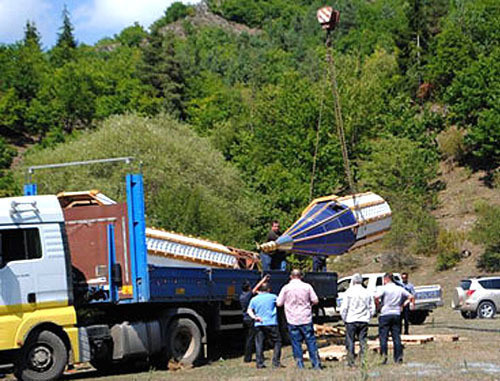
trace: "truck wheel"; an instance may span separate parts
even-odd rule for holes
[[[464,319],[475,319],[477,316],[476,312],[472,311],[461,311],[461,314]]]
[[[425,321],[428,315],[428,311],[411,311],[409,315],[409,320],[412,325],[422,325]]]
[[[496,313],[496,309],[495,306],[492,302],[488,301],[484,301],[479,304],[477,311],[477,314],[479,318],[493,318]]]
[[[15,375],[18,379],[26,381],[42,381],[55,380],[60,378],[67,364],[68,358],[68,351],[62,339],[54,333],[49,331],[42,331],[37,334],[29,338],[23,347]]]
[[[198,326],[191,319],[185,318],[181,318],[173,321],[169,327],[167,337],[167,342],[168,358],[185,365],[192,365],[201,357],[202,349],[201,336],[201,332]]]

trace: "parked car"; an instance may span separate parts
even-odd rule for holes
[[[415,286],[415,309],[410,311],[409,319],[411,324],[418,325],[423,324],[430,312],[434,309],[443,305],[442,290],[440,285],[428,285],[426,286]],[[383,285],[383,277],[384,273],[372,273],[368,274],[362,274],[363,281],[362,285],[375,295],[376,288]],[[343,295],[348,288],[351,282],[352,276],[340,278],[337,287],[338,296],[336,303],[339,308],[341,304]],[[393,275],[396,283],[402,284],[402,280],[399,273],[394,273]]]
[[[500,276],[482,277],[465,279],[460,282],[460,286],[455,288],[452,303],[452,308],[460,311],[463,317],[467,319],[478,317],[481,318],[494,318],[495,314],[500,310]]]

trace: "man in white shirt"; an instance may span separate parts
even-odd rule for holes
[[[378,288],[375,295],[375,300],[377,307],[381,305],[379,320],[379,336],[381,351],[383,358],[383,364],[387,364],[388,346],[388,335],[390,330],[392,336],[394,347],[394,361],[397,363],[403,363],[403,348],[401,342],[401,322],[400,317],[402,306],[409,301],[414,309],[415,299],[413,295],[402,287],[396,285],[393,281],[393,276],[391,272],[384,274],[384,285]]]
[[[355,352],[355,340],[357,336],[360,343],[360,357],[362,362],[365,351],[368,328],[368,324],[371,318],[375,313],[375,305],[373,297],[362,285],[362,278],[360,274],[355,274],[352,278],[350,287],[346,292],[343,299],[340,310],[341,316],[346,326],[346,346],[348,353],[348,366],[354,366]]]

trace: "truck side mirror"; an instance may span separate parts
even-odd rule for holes
[[[122,276],[122,271],[121,264],[117,263],[112,264],[111,273],[111,280],[114,285],[118,287],[122,287],[123,283]]]

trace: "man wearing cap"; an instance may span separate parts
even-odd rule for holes
[[[375,305],[373,296],[362,286],[362,279],[361,275],[357,273],[352,278],[350,286],[344,295],[341,306],[340,313],[343,320],[346,326],[346,340],[345,344],[348,352],[348,366],[353,367],[355,356],[355,340],[357,336],[360,343],[360,357],[362,362],[366,347],[366,342],[368,330],[368,325],[371,318],[375,313]]]

